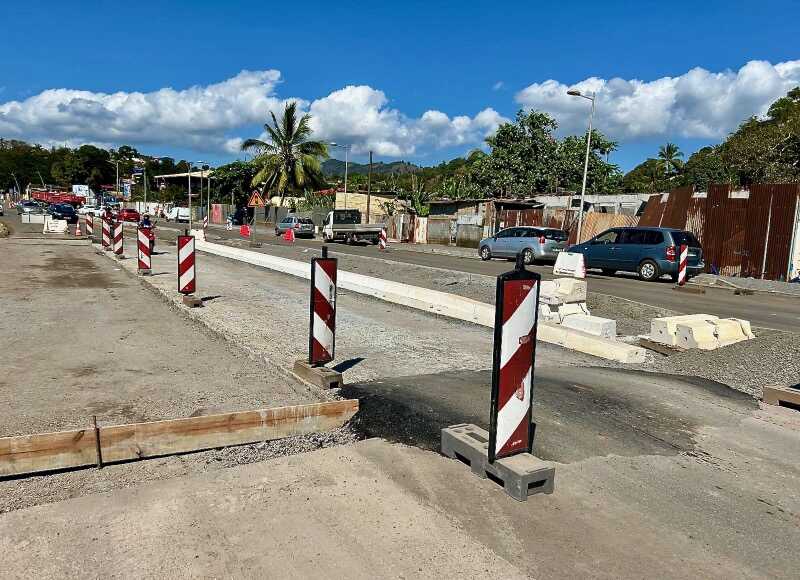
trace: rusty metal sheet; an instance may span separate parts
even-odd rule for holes
[[[584,214],[580,242],[585,241],[610,228],[634,226],[639,223],[639,217],[621,214],[599,213],[591,212]],[[569,232],[569,244],[580,243],[575,241],[577,237],[577,220]]]
[[[693,186],[684,186],[670,191],[666,205],[664,209],[660,225],[662,227],[685,229],[686,225],[686,219],[688,206],[693,194],[694,190]]]
[[[662,194],[655,194],[650,197],[646,205],[642,216],[639,221],[639,225],[646,227],[658,227],[662,220],[665,205],[662,201]]]

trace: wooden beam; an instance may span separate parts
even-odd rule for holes
[[[132,460],[271,440],[339,428],[356,414],[359,407],[358,400],[348,400],[238,412],[99,428],[100,446],[103,463]],[[86,429],[15,437],[0,438],[0,476],[7,476],[98,464],[94,427]]]

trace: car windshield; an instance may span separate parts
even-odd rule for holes
[[[681,245],[685,245],[689,247],[700,247],[700,243],[696,238],[693,233],[686,231],[673,231],[671,232],[675,245],[679,246]]]
[[[313,221],[309,218],[302,218],[298,221],[303,224],[308,224],[313,225]]]

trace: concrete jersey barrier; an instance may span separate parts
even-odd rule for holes
[[[338,274],[338,287],[398,304],[488,327],[494,327],[495,309],[493,305],[457,295],[340,270]],[[542,341],[610,360],[626,363],[643,363],[647,352],[642,348],[547,323],[539,323],[538,338]],[[310,280],[311,272],[309,263],[204,241],[196,239],[196,250],[244,262]]]

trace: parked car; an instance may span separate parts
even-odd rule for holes
[[[561,229],[523,226],[503,229],[494,236],[481,240],[477,249],[482,260],[488,260],[494,257],[505,258],[514,258],[521,253],[526,264],[531,264],[541,260],[555,260],[559,252],[563,250],[567,243],[568,233]]]
[[[322,224],[322,233],[324,241],[343,241],[348,244],[364,241],[377,245],[379,242],[381,233],[385,225],[381,223],[362,223],[362,215],[359,209],[335,209],[327,214]]]
[[[99,206],[84,205],[77,209],[78,215],[84,215],[99,216],[102,214],[103,208]]]
[[[141,217],[140,213],[136,209],[128,208],[123,208],[118,211],[117,218],[121,221],[134,222],[138,223],[140,221]]]
[[[72,205],[64,203],[59,204],[53,204],[49,206],[47,213],[51,215],[53,219],[64,220],[71,224],[77,223],[78,219],[78,213]]]
[[[306,237],[313,238],[315,235],[315,229],[313,221],[309,218],[305,218],[294,215],[286,215],[277,225],[276,223],[275,232],[276,236],[280,236],[290,229],[293,229],[297,237]]]
[[[41,205],[33,201],[21,201],[17,206],[17,212],[19,216],[24,213],[29,214],[39,214],[44,213],[44,208],[41,207]]]
[[[190,213],[188,207],[172,207],[166,214],[166,221],[184,222],[188,223],[190,220]]]
[[[612,275],[618,271],[636,272],[643,281],[654,281],[665,275],[669,275],[674,281],[678,278],[680,245],[688,245],[687,278],[702,272],[704,268],[703,252],[699,242],[691,232],[669,228],[643,227],[621,227],[607,230],[587,241],[570,247],[569,251],[584,254],[587,268],[601,269],[605,274]]]

